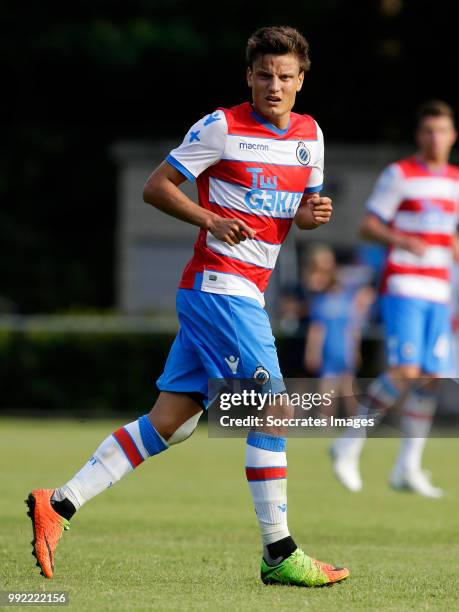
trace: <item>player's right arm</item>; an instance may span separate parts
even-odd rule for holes
[[[310,374],[316,374],[322,366],[322,354],[325,335],[323,325],[317,321],[313,321],[309,325],[306,336],[305,348],[303,360],[303,364],[306,371]]]
[[[309,312],[310,320],[306,335],[303,362],[304,367],[309,374],[318,373],[322,365],[322,358],[325,335],[325,320],[323,314],[323,307],[325,294],[314,297],[309,305]]]
[[[399,233],[392,229],[371,212],[367,212],[361,224],[360,232],[362,237],[374,242],[406,250],[416,255],[421,256],[425,251],[427,247],[425,241],[415,236],[409,236]]]
[[[218,239],[232,246],[248,238],[253,238],[255,232],[243,221],[237,218],[227,219],[201,207],[190,199],[178,188],[186,179],[193,180],[208,167],[218,161],[221,157],[227,132],[225,115],[222,111],[217,111],[197,122],[189,131],[181,145],[172,151],[166,159],[149,177],[144,187],[143,196],[145,202],[168,214],[188,223],[195,225],[210,232]]]
[[[165,160],[152,174],[148,179],[144,187],[143,196],[145,202],[152,205],[162,211],[181,220],[209,231],[218,239],[232,246],[246,239],[244,232],[251,238],[256,233],[239,219],[225,219],[216,214],[201,207],[190,199],[179,189],[179,185],[184,182],[185,178],[183,174]]]
[[[401,188],[401,179],[400,170],[396,164],[393,164],[383,171],[379,178],[366,206],[366,212],[360,228],[361,235],[368,240],[390,246],[407,250],[417,255],[422,255],[426,249],[426,243],[418,237],[400,233],[390,225],[403,198]]]

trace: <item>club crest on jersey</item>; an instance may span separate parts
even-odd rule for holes
[[[296,156],[298,161],[303,165],[308,165],[310,161],[311,157],[311,154],[309,150],[306,146],[304,142],[300,141],[298,144],[296,151]]]
[[[262,385],[269,381],[270,377],[270,375],[268,371],[262,365],[258,365],[253,374],[253,378],[258,384]]]

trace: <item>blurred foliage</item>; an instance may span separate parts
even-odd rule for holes
[[[33,333],[12,333],[0,332],[0,388],[3,395],[2,405],[4,410],[13,413],[38,410],[50,416],[68,413],[83,417],[109,415],[117,412],[125,414],[148,410],[157,394],[155,380],[160,375],[172,338],[168,335],[157,335],[153,338],[143,334],[124,335],[116,334],[79,334],[37,332]]]
[[[244,76],[244,44],[254,28],[271,23],[287,23],[301,28],[311,43],[312,69],[296,109],[314,114],[323,126],[328,141],[398,141],[410,138],[412,107],[427,97],[441,97],[457,106],[458,94],[453,76],[456,68],[455,21],[448,18],[451,3],[444,0],[371,0],[353,3],[344,0],[292,3],[221,0],[217,3],[182,0],[83,0],[69,5],[49,0],[27,3],[7,0],[0,1],[0,63],[2,71],[2,136],[0,148],[0,255],[1,295],[20,312],[47,311],[91,305],[104,308],[114,303],[114,233],[116,217],[116,169],[108,154],[111,143],[121,139],[180,138],[191,122],[218,106],[230,106],[247,98]]]

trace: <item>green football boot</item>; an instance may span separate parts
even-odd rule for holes
[[[306,587],[315,587],[327,585],[342,581],[348,577],[350,573],[347,568],[336,567],[332,565],[320,562],[306,555],[301,549],[297,548],[293,553],[278,565],[274,566],[268,565],[262,558],[261,567],[261,579],[266,584],[273,584],[292,585]]]

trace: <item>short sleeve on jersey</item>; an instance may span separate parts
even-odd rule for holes
[[[226,118],[223,111],[218,110],[201,119],[193,125],[186,135],[181,145],[171,151],[166,160],[169,163],[182,173],[188,180],[194,180],[204,171],[210,166],[218,162],[222,156],[228,131]]]
[[[374,214],[380,218],[383,222],[387,223],[392,220],[402,200],[402,178],[401,171],[397,164],[391,164],[382,172],[377,181],[373,192],[368,200],[366,205],[367,211]]]
[[[316,121],[318,145],[316,158],[312,162],[312,168],[305,191],[307,193],[320,192],[323,186],[324,172],[324,140],[322,131]]]

